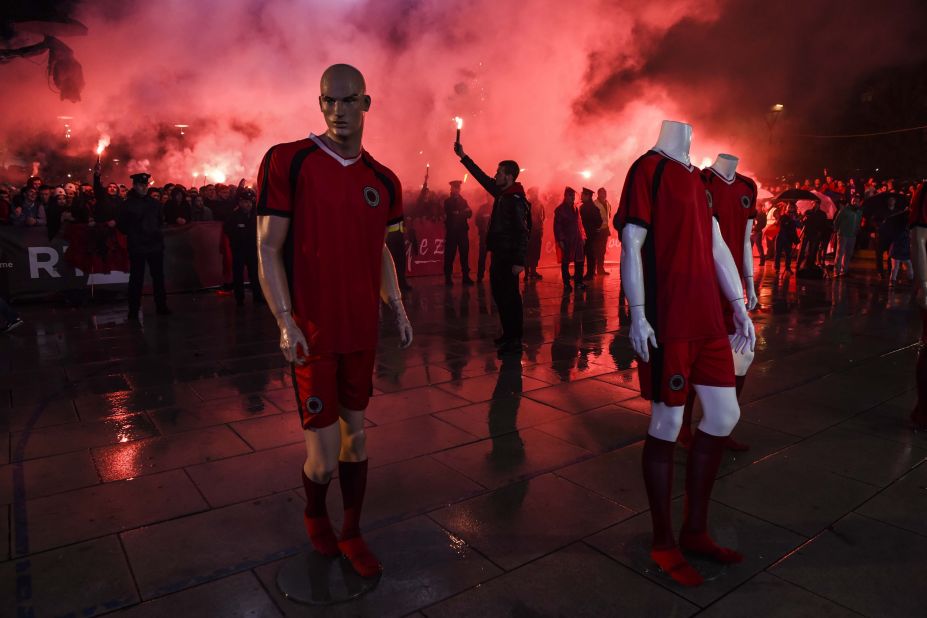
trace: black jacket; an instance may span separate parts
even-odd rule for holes
[[[446,199],[444,203],[445,217],[445,227],[448,234],[463,234],[465,237],[469,229],[468,220],[472,215],[472,211],[464,198],[459,196],[451,196]]]
[[[601,227],[603,222],[600,211],[593,201],[582,202],[579,210],[584,230],[588,239],[593,239]]]
[[[163,214],[162,205],[156,200],[148,196],[141,196],[132,189],[128,194],[127,200],[120,210],[118,220],[118,228],[127,238],[128,250],[130,254],[140,254],[162,252],[164,248],[162,229],[163,223]]]
[[[107,192],[101,181],[101,177],[95,174],[93,181],[94,193],[96,200],[93,209],[92,215],[96,223],[103,223],[117,219],[118,213],[123,201],[118,196],[110,196]]]
[[[524,190],[518,182],[503,190],[467,156],[460,160],[473,177],[495,198],[486,239],[487,249],[493,253],[493,259],[500,259],[515,265],[525,266],[528,241],[531,228],[530,203],[526,199]]]
[[[256,254],[257,250],[256,216],[254,207],[247,213],[237,208],[231,212],[223,224],[225,232],[229,239],[231,248],[233,252],[252,253]]]

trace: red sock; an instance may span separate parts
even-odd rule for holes
[[[308,478],[303,469],[302,477],[307,500],[307,505],[304,512],[304,523],[311,542],[317,552],[324,556],[330,557],[337,556],[339,552],[336,538],[331,526],[327,512],[326,503],[327,492],[330,482],[317,483]]]
[[[739,553],[716,545],[710,538],[707,531],[707,521],[710,498],[715,478],[719,469],[727,436],[719,437],[697,430],[689,451],[687,466],[685,514],[685,520],[680,538],[680,546],[685,549],[722,562],[740,562],[743,558]]]
[[[678,547],[673,547],[668,549],[653,549],[650,554],[652,559],[661,569],[665,573],[678,583],[684,586],[697,586],[703,583],[703,578],[686,560]]]
[[[675,546],[675,537],[673,531],[671,519],[671,509],[675,442],[661,440],[648,434],[644,444],[642,458],[642,470],[651,513],[653,533],[653,548],[670,548]]]
[[[677,442],[686,449],[690,446],[692,439],[692,434],[691,425],[695,402],[696,398],[696,394],[694,388],[690,387],[688,392],[686,401],[684,406],[682,423]]]
[[[356,572],[363,577],[372,577],[376,575],[382,570],[382,566],[367,546],[360,534],[360,521],[367,480],[368,460],[360,462],[339,462],[339,478],[342,492],[344,507],[344,522],[342,532],[342,539],[338,542],[338,546],[343,554],[348,558]]]

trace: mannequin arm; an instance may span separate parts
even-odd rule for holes
[[[273,314],[277,321],[280,332],[280,349],[288,362],[303,365],[310,351],[304,335],[294,321],[288,283],[282,257],[283,247],[289,230],[290,220],[284,217],[274,216],[257,216],[257,234],[259,269],[259,278],[264,295]],[[300,346],[302,346],[302,358],[300,354]]]
[[[735,352],[741,353],[748,349],[752,351],[755,345],[755,333],[753,325],[747,314],[743,289],[734,260],[721,234],[718,221],[712,217],[712,249],[717,279],[723,295],[731,303],[734,314],[736,333],[731,345]]]
[[[403,305],[396,269],[392,256],[384,243],[382,251],[382,262],[380,294],[382,300],[389,305],[396,315],[397,326],[400,334],[400,348],[406,349],[412,342],[413,334],[411,325]]]
[[[742,272],[747,301],[746,306],[748,310],[753,310],[757,304],[757,297],[754,284],[753,251],[751,240],[752,231],[754,223],[754,219],[748,219],[746,224],[745,231]]]
[[[622,245],[620,266],[622,284],[630,306],[631,320],[630,337],[633,349],[643,361],[649,362],[649,353],[648,342],[652,347],[658,348],[654,331],[647,319],[645,313],[645,293],[641,250],[647,235],[647,229],[634,224],[626,224],[621,232]]]
[[[923,309],[927,309],[927,228],[919,226],[911,229],[910,234],[912,262],[916,278],[916,283],[921,293],[919,300],[919,306]]]

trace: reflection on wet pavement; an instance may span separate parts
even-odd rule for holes
[[[399,351],[396,334],[384,326],[367,426],[371,468],[364,522],[369,542],[386,567],[378,587],[363,598],[323,609],[296,605],[279,594],[274,580],[280,565],[306,549],[299,469],[304,454],[289,371],[277,351],[277,328],[265,309],[236,310],[229,300],[206,293],[176,296],[174,317],[127,325],[114,305],[69,309],[52,305],[23,306],[27,325],[0,341],[0,579],[0,605],[40,615],[100,614],[127,607],[129,616],[200,615],[480,615],[690,615],[709,607],[707,615],[762,614],[772,603],[830,614],[918,615],[919,570],[897,566],[922,562],[927,549],[922,513],[927,440],[904,426],[913,400],[913,366],[919,330],[908,287],[882,285],[863,264],[853,279],[806,281],[758,267],[757,358],[743,391],[740,436],[752,450],[726,456],[715,490],[712,525],[716,537],[747,554],[744,564],[715,570],[699,563],[709,582],[696,590],[681,590],[653,568],[647,557],[649,516],[639,470],[641,443],[648,425],[648,405],[641,400],[625,312],[619,311],[617,266],[583,292],[564,294],[555,269],[543,269],[544,281],[525,284],[525,352],[520,356],[496,356],[498,321],[486,285],[446,289],[439,279],[416,279],[406,307],[417,333],[411,350]],[[681,509],[684,452],[677,453],[677,510]],[[335,483],[328,500],[341,503]]]

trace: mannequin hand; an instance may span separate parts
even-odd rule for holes
[[[748,350],[753,351],[755,347],[756,336],[754,326],[747,314],[746,307],[740,299],[731,302],[734,312],[735,335],[731,340],[732,350],[737,353],[743,353]]]
[[[305,359],[309,354],[309,347],[302,332],[289,313],[284,313],[277,318],[280,332],[280,348],[286,360],[291,363],[302,365],[305,363]],[[300,345],[302,348],[302,355],[300,355]]]
[[[513,265],[512,268],[513,275],[517,276],[521,274],[525,270],[524,266],[517,265]]]
[[[454,147],[454,151],[457,156],[462,159],[466,157],[466,155],[462,146],[459,142],[455,142]]]
[[[413,338],[413,332],[411,324],[408,318],[401,299],[395,299],[390,301],[390,308],[394,311],[396,320],[397,328],[400,334],[400,349],[406,349],[411,345]]]
[[[747,280],[747,286],[746,284],[747,294],[747,298],[746,307],[748,311],[752,311],[757,307],[758,301],[753,281],[753,278]]]
[[[645,362],[649,362],[649,350],[648,343],[654,348],[658,347],[655,337],[654,330],[647,320],[644,314],[643,307],[631,307],[632,318],[630,332],[630,339],[635,353]]]

